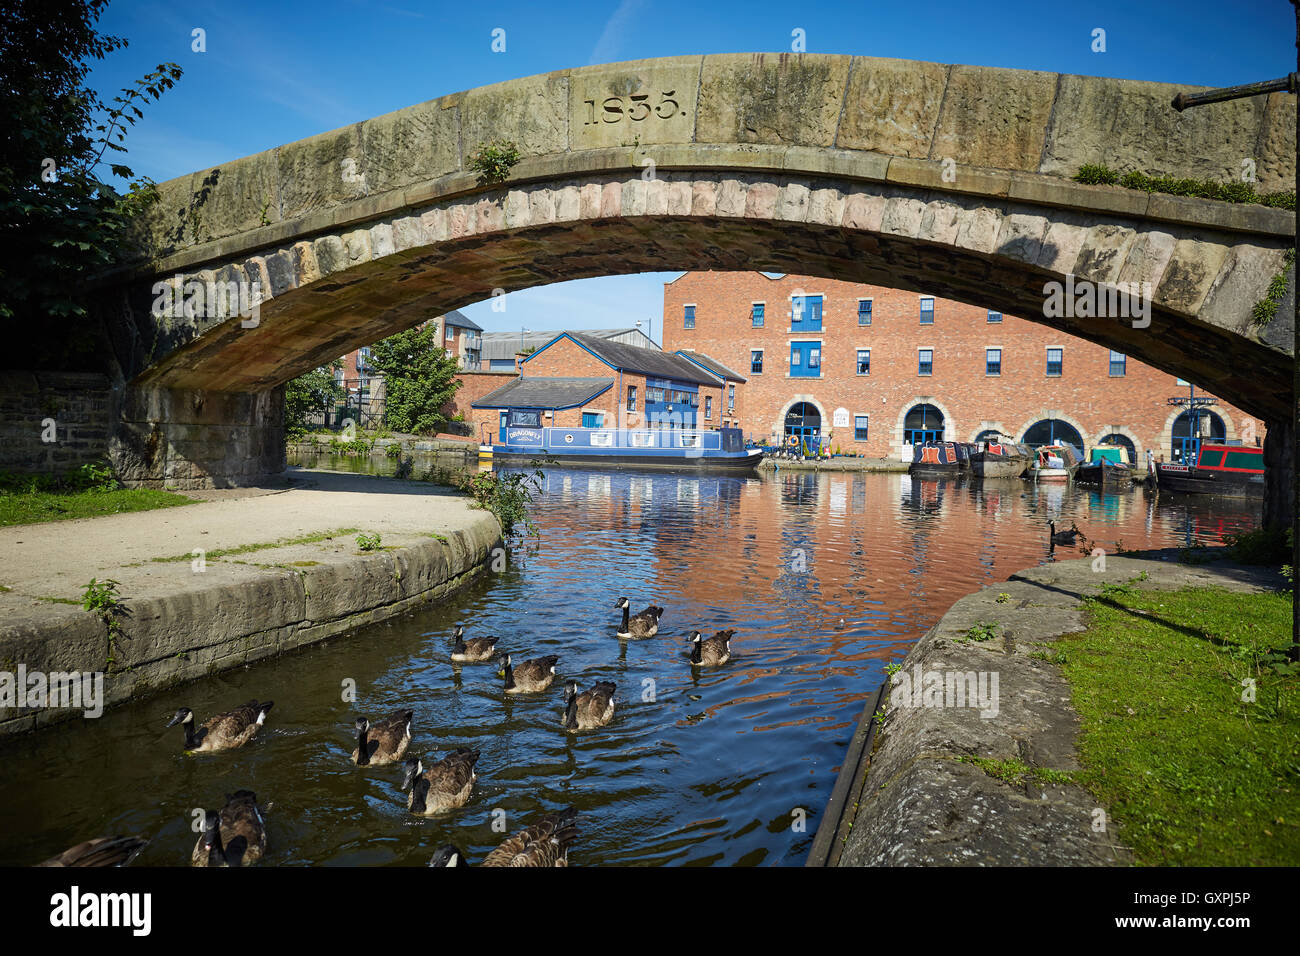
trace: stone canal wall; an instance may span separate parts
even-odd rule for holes
[[[410,539],[400,546],[373,553],[350,553],[321,543],[289,545],[248,556],[263,565],[209,563],[208,573],[163,581],[150,596],[124,600],[125,611],[116,617],[121,629],[112,639],[102,617],[69,603],[47,603],[28,610],[9,610],[0,629],[0,671],[7,675],[74,671],[103,674],[103,704],[109,706],[312,644],[440,600],[484,572],[501,542],[500,525],[489,512],[467,512],[457,528]],[[80,719],[83,710],[51,707],[0,707],[0,738],[67,719]],[[34,537],[36,528],[19,529]],[[188,560],[178,570],[189,572]]]
[[[23,473],[63,474],[82,465],[105,459],[108,454],[109,437],[114,421],[113,396],[107,377],[99,373],[0,371],[0,471]]]
[[[1105,584],[1126,582],[1146,571],[1144,590],[1212,586],[1241,590],[1275,589],[1282,579],[1271,571],[1227,565],[1182,565],[1171,550],[1134,557],[1107,556],[1105,571],[1093,571],[1093,558],[1063,561],[1022,571],[959,600],[905,656],[897,683],[891,683],[877,730],[878,743],[841,769],[842,814],[827,815],[821,825],[833,828],[833,839],[823,839],[820,830],[809,865],[1128,865],[1132,855],[1118,842],[1115,828],[1095,829],[1097,799],[1076,783],[1050,782],[1030,772],[1014,785],[989,775],[972,758],[1000,761],[1018,760],[1032,769],[1069,772],[1079,769],[1075,740],[1080,720],[1072,706],[1070,689],[1056,665],[1040,658],[1044,646],[1087,627],[1081,601]],[[995,706],[926,706],[907,691],[919,675],[986,674],[984,703],[995,700]],[[997,637],[977,643],[963,638],[977,622],[997,625]],[[874,714],[864,713],[855,741],[864,736]]]

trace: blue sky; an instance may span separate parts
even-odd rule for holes
[[[127,165],[158,182],[462,89],[552,70],[605,62],[684,54],[790,50],[792,30],[804,30],[808,52],[865,55],[1219,86],[1283,76],[1296,68],[1294,9],[1287,0],[1232,0],[1153,3],[1104,0],[1088,3],[931,1],[897,4],[852,0],[828,3],[721,2],[696,3],[628,0],[618,3],[419,3],[414,0],[316,0],[312,2],[143,2],[115,0],[99,23],[102,31],[124,36],[131,45],[97,66],[90,82],[107,97],[165,60],[181,65],[186,75],[129,135]],[[653,319],[658,339],[663,283],[672,273],[583,280],[510,294],[505,315],[480,304],[464,310],[487,329],[613,327]],[[1106,53],[1092,52],[1092,30],[1106,30]],[[492,30],[505,29],[506,52],[491,52]],[[206,53],[191,51],[193,29],[206,31]]]

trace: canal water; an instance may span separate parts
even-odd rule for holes
[[[537,507],[540,538],[515,550],[509,566],[433,607],[272,660],[0,745],[0,864],[31,864],[91,836],[132,832],[153,838],[136,865],[187,865],[195,807],[219,807],[225,793],[249,787],[269,809],[270,865],[424,865],[438,845],[451,841],[476,861],[502,838],[540,812],[575,804],[582,813],[573,864],[715,864],[798,865],[804,861],[864,701],[894,662],[961,596],[1027,566],[1081,555],[1079,548],[1050,550],[1046,522],[1077,523],[1093,545],[1108,550],[1214,542],[1257,524],[1255,504],[1129,493],[1118,496],[1011,480],[979,484],[912,479],[904,475],[779,472],[750,479],[556,469],[548,471]],[[416,819],[406,811],[400,766],[361,771],[349,764],[355,715],[382,716],[401,707],[415,710],[413,756],[462,746],[480,749],[478,785],[468,806],[439,818]],[[563,678],[617,683],[619,704],[611,726],[571,735],[560,727],[560,684],[537,696],[507,697],[493,666],[452,664],[449,637],[458,621],[470,636],[495,634],[516,659],[558,653]],[[189,705],[200,719],[252,698],[276,701],[263,734],[242,750],[200,758],[181,755],[182,731],[163,727],[178,706]],[[734,661],[720,669],[694,672],[685,657],[689,629],[735,628]],[[626,594],[636,610],[652,603],[665,607],[660,636],[638,642],[617,639],[615,601]],[[372,464],[334,460],[320,465],[372,470]]]

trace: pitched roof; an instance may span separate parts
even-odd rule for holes
[[[744,383],[746,379],[723,364],[707,356],[689,349],[680,349],[675,353],[702,366],[710,372],[723,379]]]
[[[560,333],[553,330],[526,333],[505,331],[483,332],[482,337],[481,358],[486,361],[513,359],[518,352],[524,349],[538,349],[554,340]],[[631,336],[653,344],[653,340],[640,330],[633,327],[617,329],[598,329],[580,330],[585,334],[611,339],[621,336]]]
[[[676,354],[663,352],[659,350],[627,345],[579,332],[566,332],[558,334],[554,340],[566,336],[613,367],[621,370],[641,373],[651,377],[670,379],[698,384],[717,385],[718,379],[694,363]]]
[[[612,386],[613,378],[596,378],[521,376],[494,390],[471,404],[472,408],[503,408],[507,407],[526,408],[561,409],[576,407],[586,403]]]
[[[482,331],[481,327],[458,310],[454,310],[444,316],[445,325],[455,327],[465,328],[477,331]]]

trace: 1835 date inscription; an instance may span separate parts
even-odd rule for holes
[[[659,93],[660,100],[657,105],[650,104],[651,94],[643,93],[608,97],[598,103],[594,98],[582,101],[588,106],[588,117],[583,125],[616,124],[626,119],[632,122],[641,122],[653,115],[665,120],[677,115],[686,116],[685,110],[680,110],[680,104],[674,99],[675,89]]]

